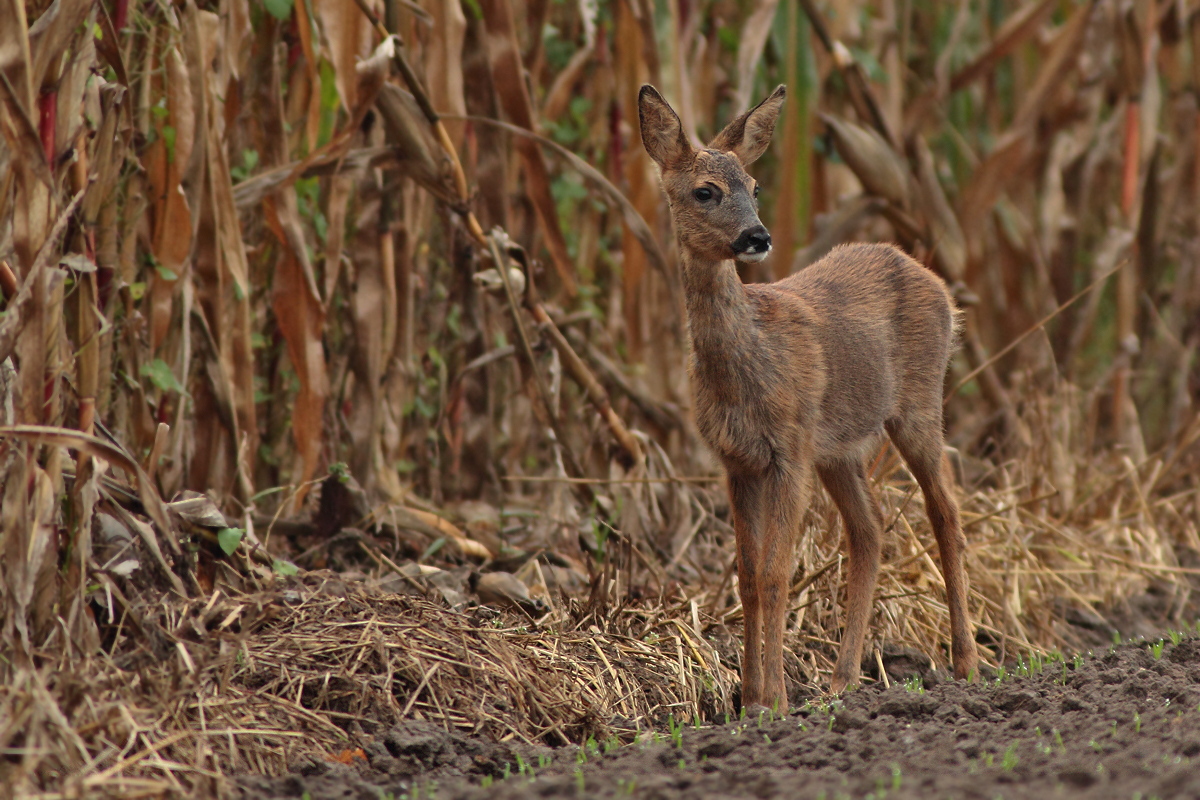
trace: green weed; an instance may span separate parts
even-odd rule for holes
[[[1017,744],[1013,742],[1005,751],[1002,761],[1002,767],[1005,771],[1010,772],[1014,769],[1019,760],[1016,751]]]

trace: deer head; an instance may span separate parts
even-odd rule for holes
[[[639,113],[642,140],[647,152],[660,168],[663,188],[667,195],[678,240],[696,257],[708,261],[738,260],[757,263],[765,258],[771,247],[770,235],[759,219],[757,209],[758,184],[744,169],[766,152],[786,95],[786,88],[781,85],[759,105],[735,119],[703,149],[696,149],[688,140],[678,116],[654,87],[644,84],[639,95]]]

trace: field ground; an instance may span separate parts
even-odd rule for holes
[[[245,777],[236,782],[242,798],[433,798],[613,797],[678,798],[737,797],[772,798],[981,798],[1176,798],[1200,796],[1200,773],[1194,762],[1200,751],[1200,639],[1189,637],[1177,641],[1125,643],[1072,659],[1050,658],[971,684],[944,680],[935,673],[902,684],[865,686],[838,699],[814,699],[781,720],[742,720],[714,726],[669,725],[626,746],[597,742],[584,747],[538,748],[453,735],[427,722],[401,722],[367,748],[357,767],[325,762],[282,778]]]

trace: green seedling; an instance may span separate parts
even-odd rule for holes
[[[1182,641],[1183,635],[1182,631],[1177,631],[1173,630],[1169,632],[1169,637],[1173,645],[1178,645]]]
[[[907,692],[923,695],[924,693],[923,679],[919,676],[911,676],[905,680],[904,687]]]
[[[1066,750],[1063,739],[1060,733],[1056,728],[1052,732],[1055,742],[1061,754],[1065,754]]]
[[[1163,652],[1165,643],[1163,639],[1159,639],[1158,641],[1151,645],[1149,649],[1154,659],[1157,660],[1161,659]]]
[[[585,776],[582,767],[577,767],[574,774],[577,792],[581,797],[585,792]]]
[[[1011,772],[1015,767],[1019,760],[1016,751],[1017,744],[1014,742],[1005,751],[1002,762],[1002,766],[1005,771]]]
[[[890,765],[892,779],[891,784],[891,791],[896,792],[900,791],[902,780],[902,774],[900,766],[895,763]]]
[[[682,726],[676,723],[672,713],[668,719],[668,723],[671,739],[677,750],[678,749],[682,749]]]
[[[1141,722],[1140,713],[1135,711],[1134,718],[1134,729],[1136,733],[1140,734],[1141,726]]]

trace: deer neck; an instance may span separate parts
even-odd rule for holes
[[[751,349],[757,337],[757,324],[744,288],[732,260],[710,260],[697,257],[684,247],[682,253],[683,279],[691,342],[694,354],[701,364],[729,363]]]

